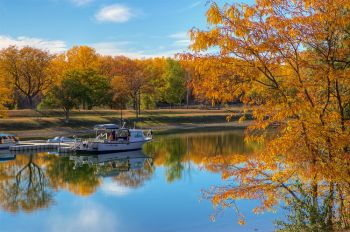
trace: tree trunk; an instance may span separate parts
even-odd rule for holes
[[[186,107],[188,110],[189,106],[189,89],[187,86],[186,97]]]
[[[69,114],[70,110],[68,109],[66,109],[65,112],[65,123],[69,123]]]
[[[138,98],[137,93],[136,93],[133,98],[133,107],[135,111],[136,120],[138,117],[138,113],[137,100]]]
[[[138,114],[140,117],[141,113],[141,92],[139,92],[138,101]]]
[[[123,107],[121,103],[120,110],[120,125],[122,128],[123,124],[122,126],[123,122]]]
[[[33,96],[27,96],[28,102],[31,109],[32,109],[36,108],[34,106],[33,100]]]

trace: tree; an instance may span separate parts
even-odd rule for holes
[[[164,76],[165,69],[167,64],[167,60],[164,58],[155,58],[151,59],[143,60],[144,66],[144,74],[147,78],[148,79],[148,83],[146,87],[143,92],[145,92],[144,93],[141,100],[142,107],[146,109],[151,109],[155,107],[156,107],[157,103],[162,101],[164,87],[165,83]]]
[[[127,83],[125,78],[116,76],[112,80],[112,84],[111,82],[113,94],[112,101],[113,99],[113,104],[117,105],[117,106],[120,110],[120,123],[122,127],[123,119],[123,109],[125,108],[128,101],[129,100],[128,87]]]
[[[170,104],[181,104],[182,101],[186,90],[185,83],[185,72],[183,68],[181,66],[179,62],[171,59],[167,59],[167,63],[164,75],[165,85],[163,90],[164,98],[165,101]]]
[[[6,104],[10,102],[11,89],[11,85],[10,85],[9,81],[7,81],[5,77],[0,75],[0,118],[3,117],[5,117],[7,114],[6,108]]]
[[[85,86],[88,90],[86,93],[85,97],[81,99],[84,105],[87,104],[87,108],[90,109],[95,106],[104,106],[109,105],[112,99],[112,95],[113,95],[111,86],[110,79],[102,75],[99,75],[96,71],[91,69],[87,69],[87,70],[80,71],[76,71],[76,75],[79,75],[78,79],[80,80],[81,84]]]
[[[349,59],[350,55],[349,25],[350,19],[350,2],[345,0],[315,1],[302,0],[294,1],[290,0],[274,1],[257,1],[254,5],[238,4],[226,5],[221,7],[213,1],[207,13],[207,18],[210,28],[206,32],[193,28],[191,35],[193,42],[191,46],[194,52],[202,52],[214,46],[219,50],[217,58],[225,61],[240,79],[234,84],[238,91],[234,94],[242,100],[247,110],[251,108],[254,119],[253,125],[249,127],[247,139],[264,143],[266,147],[254,157],[227,165],[224,169],[223,178],[238,181],[238,186],[232,185],[215,189],[210,196],[215,206],[224,207],[232,204],[232,200],[242,198],[259,199],[263,205],[255,210],[259,212],[271,208],[287,195],[297,200],[300,193],[294,182],[300,178],[309,189],[313,204],[318,204],[320,197],[327,194],[332,196],[327,205],[329,214],[326,223],[328,228],[341,230],[348,227],[349,223],[347,211],[350,206],[342,197],[349,191],[342,180],[349,180],[348,170],[350,166],[348,160],[350,145],[348,139],[350,135],[349,121],[345,109],[350,101]],[[267,129],[274,127],[276,132],[268,136]],[[341,225],[334,223],[343,220]],[[340,195],[334,194],[341,191]]]
[[[240,95],[241,91],[238,87],[241,81],[240,77],[237,73],[235,69],[229,65],[236,60],[232,58],[225,58],[213,56],[198,56],[190,54],[182,54],[180,56],[185,66],[190,70],[190,74],[192,77],[189,84],[192,88],[193,92],[197,99],[203,102],[209,101],[213,107],[218,103],[223,103],[227,102],[232,101]]]
[[[69,69],[84,70],[88,69],[92,69],[96,71],[98,71],[100,66],[99,57],[95,50],[95,49],[92,48],[87,46],[74,46],[74,47],[67,51],[66,54],[66,60]]]
[[[81,83],[79,72],[75,71],[71,72],[67,72],[59,85],[56,85],[52,87],[49,93],[46,97],[44,101],[44,105],[51,107],[59,107],[63,109],[65,113],[65,120],[67,124],[69,121],[69,116],[70,112],[74,107],[78,107],[81,101],[81,99],[88,95],[89,90],[86,86]]]
[[[41,93],[48,89],[53,81],[53,75],[50,74],[49,70],[52,57],[48,52],[38,49],[29,47],[25,47],[21,49],[11,46],[11,47],[1,50],[0,55],[0,63],[2,75],[4,75],[9,78],[12,84],[26,97],[31,108],[35,107],[33,99]]]
[[[117,66],[120,67],[115,71],[115,75],[125,79],[123,81],[126,85],[126,89],[128,94],[132,100],[132,104],[136,114],[136,116],[138,119],[141,109],[140,101],[142,92],[146,91],[147,87],[148,87],[149,81],[145,74],[144,63],[140,60],[132,60],[128,58],[124,57],[116,57]]]

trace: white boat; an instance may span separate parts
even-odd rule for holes
[[[119,152],[140,150],[144,144],[152,139],[152,131],[148,130],[145,134],[145,131],[141,129],[128,129],[123,127],[121,128],[114,124],[101,124],[103,125],[98,125],[94,128],[96,132],[96,138],[92,140],[86,140],[74,142],[73,149],[76,153],[110,153]]]
[[[15,135],[11,134],[6,134],[0,133],[0,150],[3,150],[11,148],[9,147],[13,145],[14,145],[18,143],[18,140]]]

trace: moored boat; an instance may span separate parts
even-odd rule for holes
[[[152,139],[152,131],[148,130],[145,134],[145,131],[141,129],[130,129],[122,127],[122,128],[114,124],[101,124],[103,125],[98,125],[94,128],[96,132],[96,138],[92,140],[88,140],[78,141],[74,143],[73,150],[77,153],[109,153],[131,151],[140,150],[144,144]]]
[[[11,148],[9,147],[18,143],[18,139],[15,135],[11,134],[8,134],[0,133],[0,150],[8,149]]]

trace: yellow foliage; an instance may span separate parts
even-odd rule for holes
[[[217,206],[228,207],[228,201],[245,198],[262,200],[262,207],[256,210],[272,209],[279,199],[285,199],[287,195],[296,198],[292,193],[301,191],[296,181],[301,181],[304,187],[313,195],[324,196],[337,186],[337,191],[350,192],[343,181],[349,180],[350,129],[349,125],[350,95],[349,63],[350,51],[350,38],[348,29],[350,24],[350,3],[345,0],[331,0],[326,3],[321,0],[281,0],[276,1],[258,0],[254,5],[235,4],[227,5],[220,9],[214,2],[207,12],[209,30],[191,29],[192,41],[191,49],[196,53],[185,56],[194,62],[196,74],[193,79],[194,91],[198,96],[202,95],[211,100],[231,99],[239,96],[247,109],[251,109],[254,122],[249,128],[246,140],[265,143],[265,149],[248,158],[239,166],[234,162],[228,165],[229,169],[223,172],[223,179],[234,179],[240,184],[234,188],[220,188],[213,194],[213,203]],[[341,196],[336,196],[331,206],[335,211],[339,209],[336,205],[341,203],[348,210],[350,206]],[[212,47],[218,48],[219,54],[209,57],[195,52],[204,51]],[[224,75],[238,78],[229,79],[226,86],[221,78]],[[212,160],[213,166],[217,167],[219,160]],[[338,216],[345,212],[338,212]]]

